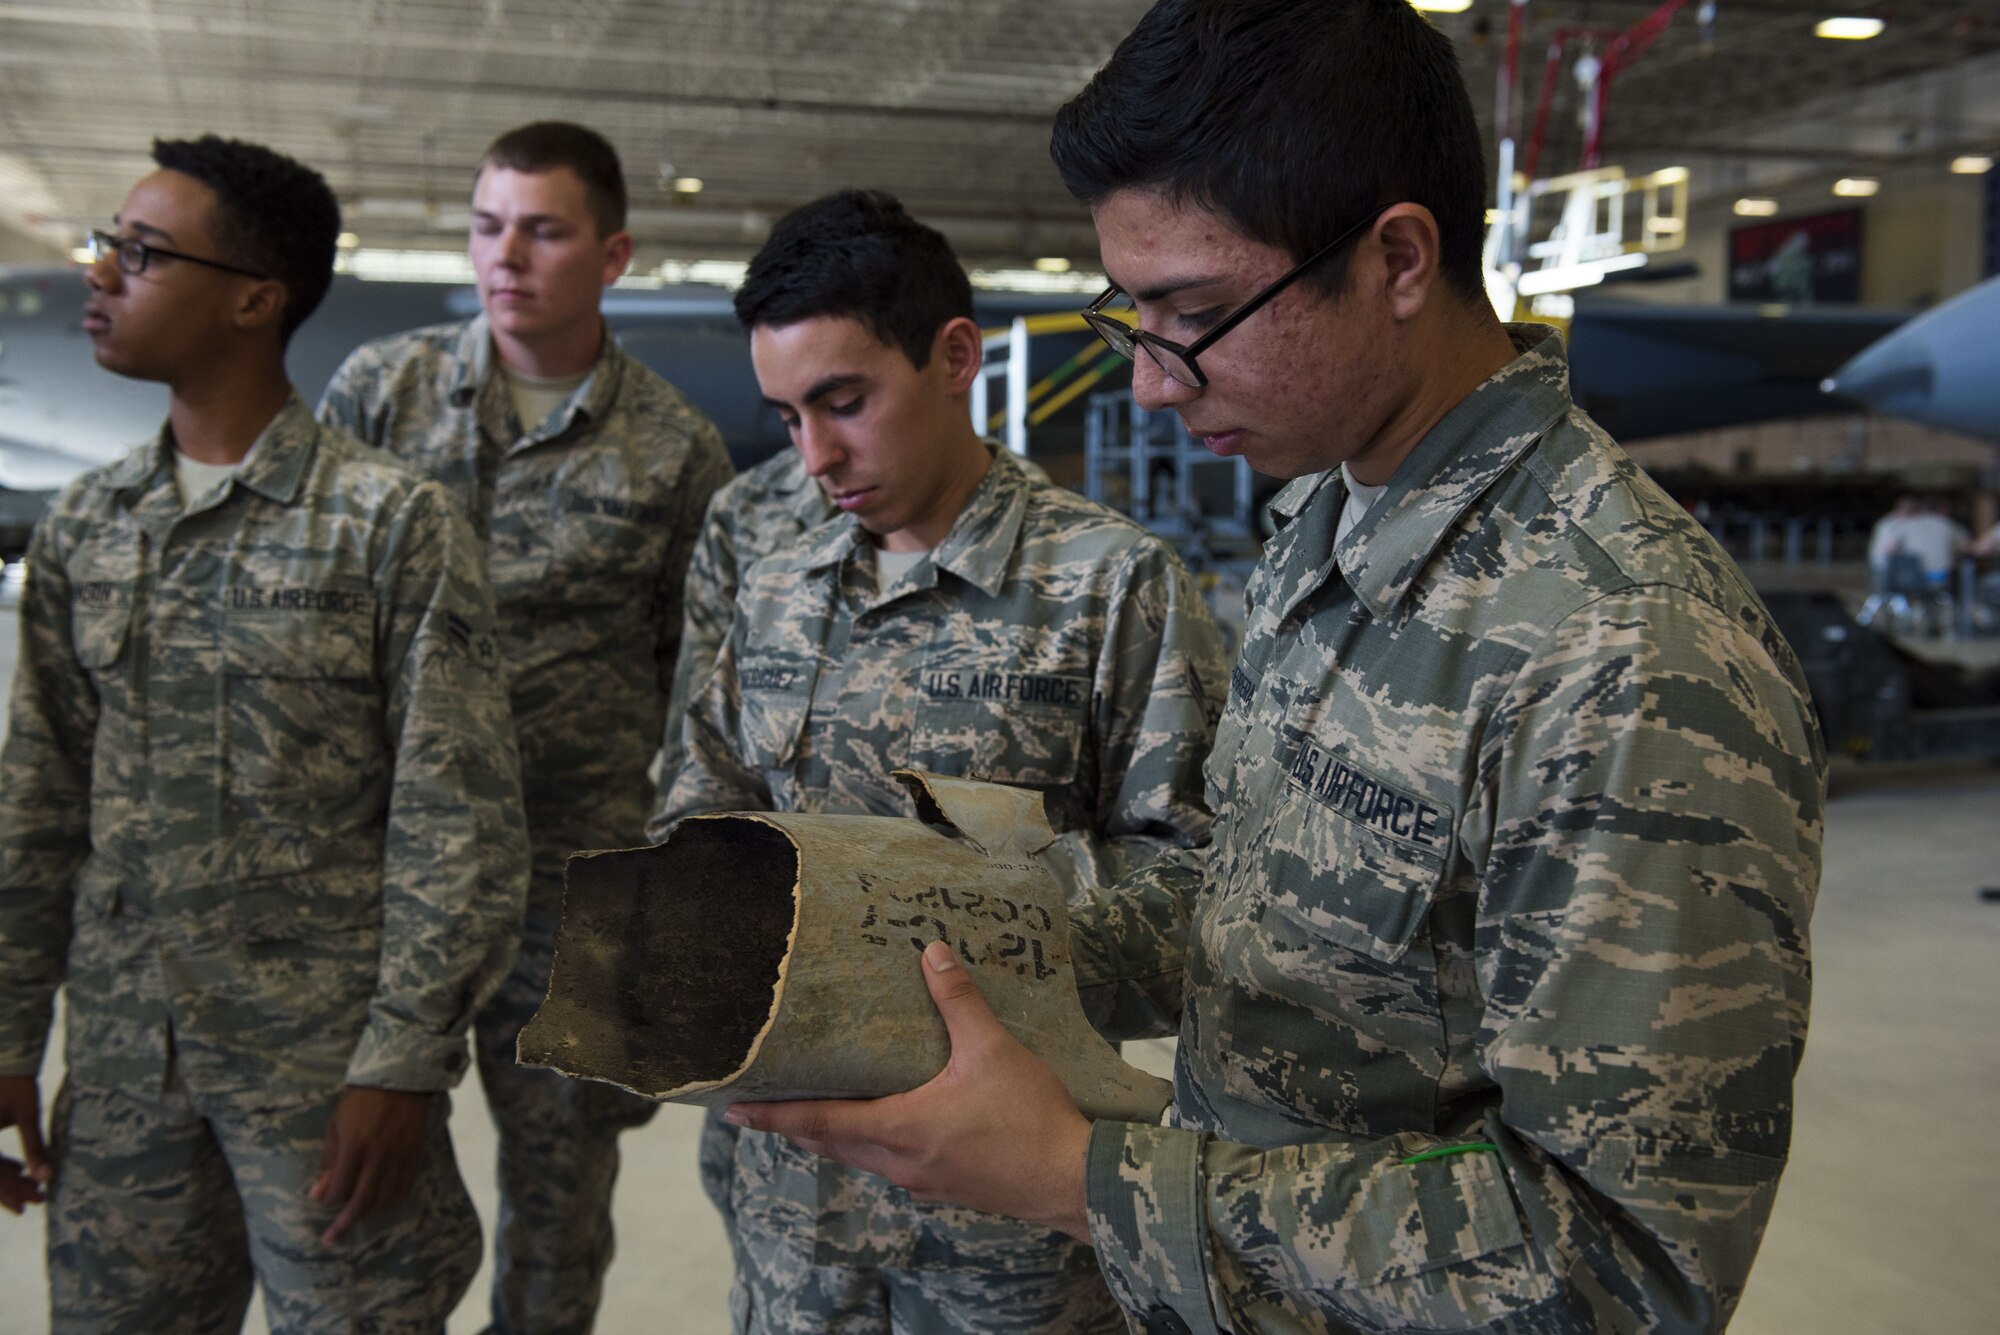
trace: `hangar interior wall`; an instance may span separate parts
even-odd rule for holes
[[[0,223],[0,264],[33,264],[42,265],[61,262],[65,257],[59,248]]]

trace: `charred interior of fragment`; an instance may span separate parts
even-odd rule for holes
[[[551,993],[536,1026],[547,1049],[536,1057],[575,1074],[605,1078],[655,1096],[693,1084],[725,1080],[740,1069],[772,1011],[797,904],[799,853],[785,832],[756,819],[721,817],[684,820],[659,847],[578,857],[569,864],[564,923]]]

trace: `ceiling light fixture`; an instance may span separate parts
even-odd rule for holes
[[[1080,294],[1094,295],[1101,292],[1109,280],[1099,271],[1074,270],[1058,274],[1031,268],[970,269],[968,276],[974,289],[1022,292]]]
[[[359,247],[360,239],[357,233],[350,231],[344,231],[338,234],[336,241],[337,248],[343,250],[352,250]]]
[[[336,271],[369,281],[427,282],[455,284],[470,283],[475,279],[469,257],[464,250],[444,251],[379,248],[358,248],[338,252],[336,259]]]
[[[1981,175],[1990,171],[1994,164],[1994,158],[1984,155],[1963,155],[1954,159],[1950,165],[1950,171],[1955,174],[1970,175]]]
[[[1779,210],[1779,202],[1773,199],[1748,197],[1738,199],[1733,206],[1733,211],[1737,216],[1754,217],[1766,217],[1775,215]]]
[[[1450,13],[1461,13],[1470,8],[1471,0],[1410,0],[1412,7],[1417,10],[1425,12]]]
[[[1832,190],[1835,195],[1846,197],[1869,197],[1878,193],[1880,186],[1877,180],[1870,178],[1841,178],[1834,183]]]
[[[1070,261],[1063,257],[1042,257],[1035,260],[1034,265],[1035,269],[1044,273],[1056,274],[1069,272],[1071,265]]]
[[[701,192],[705,185],[701,178],[690,176],[681,176],[673,179],[672,184],[673,190],[679,194],[692,195]]]
[[[1815,35],[1821,38],[1837,40],[1866,40],[1878,36],[1885,29],[1884,21],[1878,17],[1830,17],[1821,21],[1814,28]]]

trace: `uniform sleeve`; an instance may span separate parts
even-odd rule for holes
[[[318,422],[379,448],[382,443],[374,422],[370,420],[367,390],[375,383],[376,359],[365,345],[349,354],[336,371],[324,390],[316,411]]]
[[[72,918],[72,883],[89,850],[90,777],[99,709],[95,688],[72,648],[70,587],[56,542],[54,515],[45,515],[34,531],[27,557],[27,577],[20,608],[20,636],[4,755],[0,753],[0,1075],[35,1075],[39,1072],[56,992],[63,979]]]
[[[1096,759],[1101,776],[1098,831],[1121,846],[1113,878],[1146,863],[1167,847],[1190,847],[1207,839],[1212,820],[1203,789],[1203,765],[1212,748],[1227,670],[1221,636],[1187,569],[1164,545],[1149,541],[1133,557],[1111,618],[1097,688]]]
[[[709,676],[732,621],[739,578],[735,532],[724,509],[712,497],[689,561],[683,587],[681,636],[675,660],[667,713],[667,730],[660,768],[656,811],[670,793],[682,761],[682,721],[694,693]]]
[[[1071,915],[1072,952],[1085,1011],[1105,1036],[1116,1040],[1169,1034],[1177,1027],[1188,896],[1200,885],[1199,861],[1181,855],[1207,841],[1211,820],[1203,788],[1203,766],[1210,753],[1226,670],[1220,634],[1185,567],[1164,546],[1149,541],[1136,548],[1116,581],[1093,691],[1093,771],[1098,779],[1093,827],[1066,833],[1048,858],[1064,876]],[[1147,873],[1111,888],[1140,867]]]
[[[730,480],[734,473],[718,430],[704,417],[690,411],[687,460],[674,495],[675,511],[655,594],[659,604],[656,617],[657,637],[655,649],[659,688],[671,700],[679,676],[677,666],[685,615],[684,598],[692,556],[706,529],[706,514],[713,494]],[[670,702],[662,742],[668,761],[672,761],[679,722]]]
[[[378,669],[388,687],[387,740],[395,756],[383,871],[384,932],[378,986],[346,1079],[349,1084],[408,1090],[435,1090],[452,1086],[467,1064],[467,1032],[475,1011],[506,975],[518,941],[530,867],[517,752],[479,545],[441,488],[427,482],[415,490],[394,521],[375,576],[385,607]]]
[[[762,773],[743,763],[739,738],[742,701],[738,664],[743,623],[739,617],[733,623],[707,678],[696,686],[685,713],[682,735],[682,761],[667,794],[658,804],[646,830],[649,839],[658,843],[677,820],[706,811],[773,810],[773,796]]]
[[[1113,1042],[1172,1035],[1179,1030],[1192,905],[1200,889],[1211,848],[1207,843],[1193,848],[1172,848],[1107,891],[1070,902],[1070,935],[1072,963],[1085,1016],[1102,1036]]]
[[[1737,618],[1671,589],[1643,589],[1602,599],[1565,620],[1532,654],[1509,688],[1481,746],[1476,807],[1461,822],[1459,850],[1479,868],[1475,962],[1485,1013],[1475,1043],[1496,1095],[1484,1116],[1450,1146],[1410,1134],[1369,1142],[1331,1138],[1262,1151],[1184,1130],[1101,1122],[1094,1128],[1086,1182],[1091,1230],[1101,1266],[1123,1306],[1165,1329],[1293,1330],[1304,1320],[1360,1330],[1454,1329],[1721,1331],[1734,1311],[1768,1216],[1789,1144],[1793,1080],[1804,1042],[1809,986],[1806,929],[1819,872],[1825,758],[1790,653],[1752,610]]]

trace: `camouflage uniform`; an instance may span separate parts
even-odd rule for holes
[[[688,701],[710,671],[734,616],[741,573],[757,560],[782,548],[838,512],[806,470],[798,451],[788,447],[728,482],[712,496],[686,577],[683,631],[667,718],[681,719]],[[670,785],[679,768],[679,732],[669,729],[667,761],[661,770],[662,789]],[[1012,461],[1031,482],[1049,484],[1047,472],[1025,457],[1013,456]]]
[[[480,1074],[499,1135],[500,1219],[495,1239],[494,1329],[543,1335],[590,1330],[613,1251],[611,1204],[621,1131],[646,1121],[658,1106],[616,1088],[516,1065],[516,1037],[546,994],[559,916],[563,859],[578,849],[626,847],[640,839],[652,791],[646,772],[662,740],[681,623],[681,586],[704,506],[731,470],[718,433],[679,393],[607,337],[587,380],[544,421],[523,430],[493,353],[486,321],[481,317],[379,340],[356,350],[334,376],[320,405],[320,416],[401,457],[455,492],[485,543],[521,754],[533,869],[519,961],[477,1023]]]
[[[788,447],[731,480],[712,496],[685,580],[683,632],[668,712],[669,720],[683,718],[689,698],[707,678],[734,617],[741,573],[757,560],[780,549],[838,513],[806,469],[799,451]],[[705,1115],[699,1143],[700,1179],[706,1194],[724,1218],[725,1230],[736,1239],[729,1198],[738,1130],[722,1120],[724,1108],[712,1108]],[[661,773],[662,801],[680,768],[679,730],[670,728]],[[1015,455],[1013,462],[1033,482],[1048,484],[1047,473],[1031,461]],[[665,836],[665,824],[657,824],[648,832],[656,840]]]
[[[913,815],[890,771],[909,765],[1043,789],[1063,841],[1059,866],[1075,887],[1103,885],[1167,847],[1199,841],[1209,824],[1196,792],[1221,674],[1219,639],[1187,574],[1163,543],[1110,511],[1048,484],[1033,484],[1003,451],[940,546],[885,590],[878,589],[872,551],[852,517],[839,516],[746,570],[736,620],[684,721],[686,759],[651,830],[657,838],[675,818],[703,810],[741,809]],[[776,1137],[748,1133],[739,1140],[726,1205],[740,1267],[732,1305],[739,1331],[1090,1331],[1121,1328],[1087,1248],[1062,1236],[955,1207],[925,1206],[885,1182],[818,1159]]]
[[[235,1330],[256,1265],[274,1330],[436,1330],[478,1267],[478,1224],[452,1158],[440,1098],[421,1179],[405,1203],[367,1217],[332,1250],[317,1240],[337,1212],[304,1198],[319,1169],[325,1124],[345,1085],[442,1092],[464,1073],[472,1013],[510,965],[526,885],[518,769],[477,545],[444,490],[315,422],[296,397],[275,418],[229,485],[185,512],[175,484],[169,435],[71,483],[37,528],[31,546],[10,728],[0,772],[0,1074],[37,1072],[58,986],[67,986],[67,1079],[52,1116],[58,1173],[49,1214],[51,1290],[57,1329]]]
[[[741,573],[757,560],[780,549],[838,513],[817,483],[809,476],[797,450],[788,447],[732,479],[712,495],[688,567],[684,588],[684,619],[667,718],[679,721],[694,693],[706,679],[733,621]],[[671,727],[660,776],[662,798],[678,772],[681,758],[679,727]]]
[[[1720,1331],[1738,1302],[1788,1148],[1792,1080],[1803,1046],[1809,991],[1806,933],[1821,857],[1824,755],[1798,665],[1745,580],[1714,543],[1570,402],[1561,341],[1532,325],[1512,330],[1520,354],[1419,442],[1366,518],[1336,544],[1344,491],[1337,472],[1299,480],[1274,503],[1285,523],[1251,582],[1249,625],[1207,775],[1217,825],[1211,847],[1170,856],[1125,884],[1117,922],[1076,924],[1080,983],[1092,1014],[1135,1029],[1183,1005],[1172,1127],[1098,1122],[1088,1155],[1088,1216],[1097,1256],[1122,1305],[1151,1331]]]

